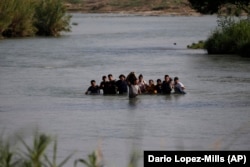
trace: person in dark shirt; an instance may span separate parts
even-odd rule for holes
[[[85,93],[86,95],[91,94],[100,94],[100,90],[98,84],[97,86],[95,80],[92,80],[90,81],[91,85],[87,90]]]
[[[172,80],[169,76],[170,75],[165,75],[165,79],[162,84],[162,93],[165,94],[170,94],[172,90],[173,87]]]
[[[109,95],[113,94],[111,95],[116,94],[117,94],[117,91],[116,82],[113,78],[113,76],[114,75],[110,74],[108,76],[109,81],[105,83],[104,87],[107,92],[106,94],[111,94]]]
[[[125,76],[122,74],[119,76],[119,79],[116,83],[116,85],[118,89],[119,94],[127,94],[128,90],[127,91],[128,87],[127,89],[127,84]]]
[[[162,83],[161,79],[157,79],[157,83],[155,87],[155,88],[157,92],[157,94],[161,94],[162,92]]]
[[[107,87],[105,87],[105,86],[108,81],[107,82],[107,77],[106,76],[102,76],[102,82],[100,84],[100,88],[103,92],[103,94],[107,94]]]

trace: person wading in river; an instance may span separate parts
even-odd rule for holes
[[[142,94],[141,93],[140,89],[138,85],[138,80],[134,72],[130,72],[132,73],[129,73],[127,77],[127,81],[129,89],[129,98],[135,98],[138,94]]]
[[[175,77],[174,80],[174,89],[176,94],[185,94],[187,93],[183,90],[185,89],[184,85],[180,82],[178,77]]]
[[[87,90],[85,93],[86,95],[90,94],[95,95],[96,94],[100,94],[100,90],[98,84],[97,86],[95,80],[92,80],[90,81],[91,85]]]

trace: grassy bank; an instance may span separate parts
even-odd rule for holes
[[[53,36],[59,36],[61,31],[70,31],[69,20],[70,22],[70,16],[66,14],[66,9],[62,0],[17,0],[1,0],[0,7],[0,37],[22,37],[38,35]]]

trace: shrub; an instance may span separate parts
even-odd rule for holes
[[[30,36],[35,34],[36,30],[36,29],[33,24],[33,17],[35,12],[34,9],[34,0],[21,0],[17,1],[13,0],[3,0],[4,2],[0,4],[0,9],[4,8],[0,15],[0,17],[2,21],[0,21],[0,29],[1,33],[3,36],[12,37],[17,37]]]
[[[246,41],[245,41],[241,43],[239,47],[239,51],[238,54],[245,57],[250,57],[250,40]]]
[[[61,31],[70,31],[70,24],[69,24],[71,16],[70,15],[66,15],[66,9],[62,2],[62,0],[38,0],[38,1],[35,8],[36,13],[35,14],[34,21],[35,19],[34,24],[38,30],[37,34],[39,35],[52,36],[58,36]]]
[[[1,0],[0,7],[0,36],[2,36],[2,34],[8,27],[12,20],[12,16],[13,17],[11,13],[13,11],[12,7],[13,7],[14,0]]]
[[[208,54],[240,54],[244,53],[245,54],[250,53],[246,51],[248,50],[249,51],[250,50],[246,49],[250,42],[250,21],[247,19],[243,19],[239,21],[235,21],[230,18],[223,18],[223,19],[219,21],[218,27],[207,40],[204,47],[207,50]],[[241,49],[245,49],[242,52]]]
[[[20,37],[37,35],[56,36],[60,35],[60,31],[70,31],[70,24],[69,24],[71,16],[66,14],[66,9],[62,1],[63,0],[1,0],[0,7],[0,37]]]
[[[197,43],[192,43],[192,45],[188,45],[187,48],[192,49],[204,49],[204,41],[200,41]]]

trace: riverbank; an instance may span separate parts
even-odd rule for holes
[[[178,0],[180,1],[173,0],[167,1],[159,0],[151,1],[153,0],[148,0],[144,2],[144,0],[130,1],[132,0],[119,0],[121,1],[115,0],[85,0],[81,3],[75,4],[66,3],[65,6],[66,6],[68,11],[70,12],[91,13],[106,13],[125,14],[129,14],[147,16],[158,16],[162,15],[181,16],[198,16],[201,15],[191,8],[187,0]]]

